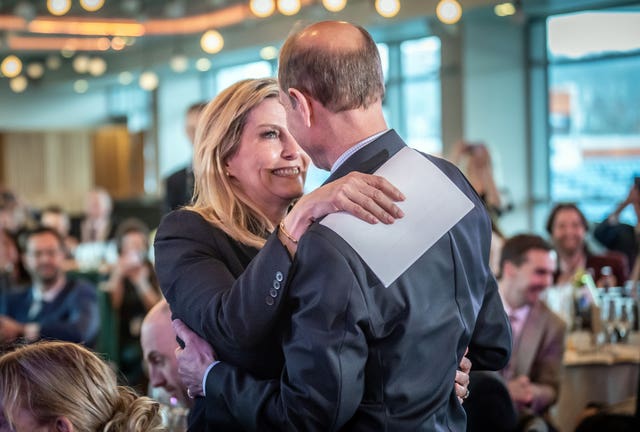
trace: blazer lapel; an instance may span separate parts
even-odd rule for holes
[[[540,303],[536,303],[531,310],[520,335],[516,352],[516,364],[514,370],[515,376],[522,375],[529,375],[545,327],[543,321],[544,317],[542,316]]]
[[[357,171],[365,173],[372,173],[397,152],[406,145],[394,130],[390,130],[379,137],[359,150],[351,156],[334,172],[329,176],[324,185],[344,176],[352,171]]]

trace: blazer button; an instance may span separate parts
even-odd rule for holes
[[[272,298],[276,298],[278,294],[278,291],[277,290],[272,288],[269,293]]]
[[[277,271],[275,275],[275,277],[276,281],[280,282],[283,281],[283,273],[279,271]]]
[[[266,297],[266,299],[265,300],[267,305],[272,306],[274,303],[274,299],[271,297]]]
[[[276,280],[274,280],[273,283],[273,288],[276,288],[274,289],[279,290],[281,287],[281,283]]]

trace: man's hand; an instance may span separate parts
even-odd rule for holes
[[[459,401],[462,404],[464,400],[469,396],[468,388],[469,382],[469,373],[471,369],[472,363],[467,357],[463,357],[460,363],[460,370],[456,371],[455,384],[455,391]],[[467,356],[468,348],[464,355]]]
[[[24,325],[7,316],[0,315],[0,341],[6,343],[12,342],[24,334]]]
[[[217,359],[214,351],[207,341],[201,338],[180,320],[176,319],[172,324],[177,336],[183,341],[185,345],[184,349],[176,348],[176,356],[178,363],[178,374],[190,397],[204,396],[202,382],[207,368]]]
[[[512,399],[520,406],[526,406],[530,405],[533,399],[533,387],[528,377],[524,375],[521,375],[507,382],[507,387]]]

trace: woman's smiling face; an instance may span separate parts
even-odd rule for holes
[[[250,111],[243,129],[238,152],[227,161],[227,173],[248,198],[264,212],[268,214],[302,195],[307,170],[310,160],[287,130],[285,110],[275,96],[266,99]]]

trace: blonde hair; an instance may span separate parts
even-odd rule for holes
[[[138,397],[130,388],[117,385],[115,373],[98,356],[76,343],[45,341],[19,348],[0,357],[0,404],[3,408],[7,420],[13,425],[15,413],[20,409],[27,410],[39,424],[46,425],[54,424],[57,419],[64,417],[72,423],[75,431],[82,432],[148,432],[163,431],[158,403],[146,397]]]
[[[243,130],[250,112],[267,98],[278,97],[279,91],[276,80],[271,78],[241,80],[223,91],[202,111],[196,135],[193,166],[195,181],[194,204],[186,208],[196,212],[206,220],[236,240],[251,247],[260,248],[265,244],[265,239],[275,227],[266,216],[231,180],[226,174],[225,163],[238,152]]]

